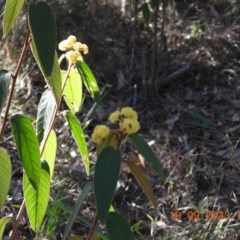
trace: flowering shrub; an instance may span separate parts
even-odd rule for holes
[[[78,42],[75,36],[71,35],[66,39],[60,42],[58,46],[60,50],[66,52],[59,59],[55,50],[56,42],[56,29],[54,17],[51,9],[46,2],[25,1],[7,1],[3,21],[3,36],[7,36],[24,3],[29,5],[26,36],[21,55],[14,73],[4,69],[0,70],[0,113],[6,103],[3,121],[0,132],[0,143],[3,137],[6,124],[10,123],[16,145],[24,171],[23,178],[23,186],[24,198],[19,212],[13,223],[13,228],[10,240],[15,240],[19,220],[25,207],[29,218],[29,224],[34,231],[39,230],[45,215],[50,197],[50,187],[51,179],[54,173],[54,168],[57,151],[57,139],[54,129],[54,125],[58,117],[62,115],[68,124],[80,152],[86,171],[86,175],[90,175],[89,157],[87,145],[81,125],[75,115],[79,111],[82,100],[82,85],[84,85],[96,103],[102,107],[101,97],[97,82],[90,68],[84,61],[81,52],[88,54],[88,46]],[[86,184],[78,198],[63,233],[62,240],[67,239],[74,221],[88,192],[93,189],[96,202],[96,213],[87,240],[91,240],[98,221],[106,227],[110,239],[115,240],[115,236],[122,236],[117,239],[132,240],[133,236],[127,220],[117,212],[109,212],[117,185],[121,165],[126,163],[156,210],[157,204],[151,186],[144,172],[134,161],[122,160],[119,148],[123,140],[127,137],[133,142],[137,149],[163,181],[164,176],[159,162],[149,146],[141,136],[137,134],[140,128],[137,113],[130,107],[126,107],[114,112],[109,117],[110,123],[118,123],[118,130],[111,130],[105,125],[97,125],[92,134],[92,139],[97,145],[97,159],[93,175],[93,181]],[[27,49],[30,45],[33,54],[47,84],[47,88],[42,95],[38,108],[35,126],[26,115],[19,113],[8,116],[16,83]],[[0,180],[1,184],[0,209],[4,206],[11,182],[11,174],[12,168],[10,158],[6,149],[0,148]],[[13,218],[6,216],[0,219],[0,240],[7,222]],[[68,61],[68,71],[61,70],[60,65],[61,61],[65,56]],[[62,97],[70,109],[61,112],[59,108]],[[8,96],[9,87],[10,91]]]

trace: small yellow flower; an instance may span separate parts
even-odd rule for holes
[[[125,118],[119,125],[121,130],[127,133],[128,134],[136,133],[140,128],[140,125],[137,119],[129,118]]]
[[[74,50],[83,51],[85,55],[86,54],[88,53],[88,46],[85,44],[79,43],[81,42],[77,42],[73,44],[73,48]]]
[[[84,54],[87,54],[89,50],[88,51],[88,46],[86,44],[82,44],[82,52],[83,50]]]
[[[72,48],[73,44],[72,42],[67,39],[68,40],[64,40],[60,42],[58,46],[61,51],[66,51]]]
[[[130,107],[124,107],[126,108],[122,108],[121,112],[123,116],[127,118],[138,119],[138,116],[136,111],[135,111]]]
[[[81,54],[77,51],[73,51],[71,50],[67,52],[66,55],[67,60],[71,63],[76,63],[77,60],[80,55]]]
[[[102,138],[104,138],[108,135],[110,131],[108,127],[104,125],[97,125],[94,130],[97,134],[98,135]]]
[[[61,41],[58,46],[59,50],[64,51],[66,51],[67,50],[65,45],[64,42],[65,41]]]
[[[109,121],[112,123],[114,123],[120,120],[121,112],[120,111],[116,111],[112,113],[111,113],[109,117]]]
[[[70,35],[67,40],[68,41],[72,43],[72,46],[76,41],[76,37],[72,35]]]
[[[93,133],[91,137],[92,137],[92,141],[99,144],[100,142],[101,144],[102,140],[96,133]]]
[[[97,143],[101,143],[103,139],[109,135],[110,130],[107,126],[103,125],[97,125],[94,129],[92,136],[92,138],[93,142]]]

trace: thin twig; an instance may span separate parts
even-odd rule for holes
[[[26,54],[27,49],[30,43],[30,32],[28,28],[27,32],[26,37],[25,39],[23,48],[19,59],[16,70],[14,74],[12,74],[12,82],[10,91],[9,96],[7,103],[5,114],[3,120],[3,122],[0,133],[0,141],[1,141],[3,136],[4,130],[8,121],[8,117],[11,104],[14,90],[17,78],[19,74],[23,61],[24,58]]]
[[[186,73],[190,71],[191,68],[192,70],[192,65],[193,64],[189,63],[187,65],[179,69],[164,79],[160,81],[156,82],[156,88],[159,89],[159,88],[168,84],[169,84],[177,79],[178,79],[184,75]]]
[[[24,199],[21,205],[20,209],[14,222],[13,227],[12,234],[10,240],[14,240],[18,224],[25,208],[25,201]]]
[[[93,234],[96,227],[98,220],[98,216],[96,212],[95,214],[94,221],[90,230],[90,231],[86,240],[91,240]]]

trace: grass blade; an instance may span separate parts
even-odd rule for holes
[[[82,190],[82,191],[77,200],[69,218],[66,226],[64,231],[63,238],[61,239],[65,240],[67,237],[71,229],[76,217],[81,206],[88,193],[92,188],[93,190],[93,184],[94,183],[90,182],[86,184]]]

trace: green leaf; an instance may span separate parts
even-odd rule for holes
[[[62,91],[61,89],[62,89],[61,77],[60,66],[59,66],[57,53],[55,51],[54,60],[53,69],[50,77],[46,77],[46,79],[45,79],[47,83],[49,88],[52,92],[55,98],[58,105],[60,104]]]
[[[72,208],[71,216],[69,218],[66,226],[64,232],[62,239],[63,240],[65,240],[67,237],[71,229],[77,215],[82,204],[88,193],[92,188],[93,190],[93,184],[92,182],[88,182],[84,187],[82,190],[81,194],[79,194],[78,198],[73,209]]]
[[[56,29],[54,17],[51,9],[46,2],[39,2],[37,3],[32,3],[29,8],[29,22],[30,28],[32,35],[34,44],[36,48],[37,56],[40,64],[40,68],[41,68],[45,76],[51,76],[52,70],[53,70],[54,58],[56,42]]]
[[[145,140],[140,136],[136,133],[132,134],[130,134],[129,137],[137,149],[145,159],[150,165],[153,169],[159,176],[164,182],[165,178],[165,177],[161,167],[159,161],[156,156],[151,149]]]
[[[108,234],[110,238],[110,240],[134,240],[134,238],[129,225],[127,221],[123,216],[118,213],[114,212],[112,212],[108,214],[106,221],[106,226]]]
[[[88,150],[86,142],[83,131],[79,122],[77,118],[69,111],[64,111],[63,114],[68,122],[76,143],[77,143],[80,153],[84,162],[85,167],[87,175],[89,175],[89,165]]]
[[[97,156],[99,156],[99,155],[103,149],[109,146],[113,147],[117,147],[118,145],[118,132],[116,131],[111,130],[108,136],[99,144],[97,144]]]
[[[31,226],[34,231],[36,231],[41,223],[45,214],[47,207],[49,199],[50,187],[50,176],[49,172],[50,172],[48,165],[46,161],[42,161],[41,168],[41,177],[38,189],[37,190],[33,188],[26,174],[24,172],[23,181],[23,185],[24,197],[26,204],[26,208]]]
[[[42,157],[42,159],[46,160],[48,164],[50,171],[50,179],[51,179],[53,174],[55,162],[56,156],[57,144],[57,140],[56,135],[54,131],[55,130],[51,130],[51,131],[46,143],[41,157]]]
[[[36,48],[33,41],[30,44],[31,49],[34,56],[40,68],[40,69],[44,76],[49,89],[51,90],[55,98],[57,104],[59,105],[59,104],[61,100],[61,93],[62,95],[61,89],[62,85],[61,84],[61,77],[60,66],[59,66],[57,53],[55,51],[54,60],[53,68],[50,78],[49,76],[45,76],[43,71],[39,62],[39,59]]]
[[[100,221],[102,225],[104,224],[110,208],[111,204],[116,188],[121,165],[121,156],[120,152],[118,148],[108,147],[103,149],[98,157],[95,167],[94,178],[94,193],[95,197],[98,216]]]
[[[80,110],[80,107],[82,99],[82,81],[80,76],[76,70],[71,70],[68,77],[66,84],[63,90],[63,96],[66,103],[73,114],[74,114]],[[61,71],[62,79],[62,84],[63,84],[67,72],[65,71]]]
[[[99,90],[97,82],[91,70],[87,64],[83,61],[82,60],[78,60],[76,63],[76,67],[83,81],[83,82],[87,89],[90,93],[92,97],[98,105],[102,107],[102,101]]]
[[[22,163],[25,171],[29,179],[29,180],[34,188],[37,189],[39,185],[41,173],[41,169],[40,154],[38,142],[34,129],[31,122],[28,118],[23,115],[19,114],[14,114],[10,119],[11,124],[13,133],[17,147],[20,157]]]
[[[6,225],[8,222],[10,218],[11,217],[6,216],[0,219],[0,239],[3,239],[3,235]]]
[[[0,69],[0,94],[1,92],[0,97],[0,115],[1,113],[1,112],[5,104],[5,102],[7,98],[8,91],[11,79],[11,73],[10,73],[6,70],[2,69],[1,71]]]
[[[141,6],[142,10],[143,16],[146,23],[148,23],[150,18],[150,12],[149,7],[147,3],[142,4],[142,8]]]
[[[130,161],[123,160],[123,162],[127,165],[134,176],[145,193],[150,201],[153,205],[155,209],[157,209],[157,205],[155,197],[150,183],[147,177],[141,169],[132,162]]]
[[[4,206],[6,199],[10,186],[11,177],[12,173],[11,168],[11,161],[6,151],[2,148],[0,148],[0,181],[1,185],[0,198],[0,209]]]
[[[37,135],[39,143],[41,143],[44,138],[46,137],[45,135],[48,131],[52,121],[54,117],[55,109],[57,107],[52,94],[50,90],[46,90],[43,94],[40,100],[38,107],[37,117],[36,126]]]
[[[6,3],[5,12],[4,10],[3,25],[3,38],[5,38],[7,34],[8,34],[14,23],[17,17],[18,16],[24,2],[24,0],[7,0]]]

